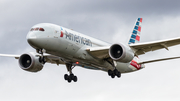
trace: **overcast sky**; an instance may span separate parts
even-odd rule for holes
[[[135,22],[138,17],[143,17],[141,38],[141,42],[153,41],[171,38],[180,37],[180,9],[180,0],[97,0],[22,0],[0,0],[0,53],[13,54],[22,54],[26,52],[36,51],[33,48],[29,46],[26,39],[26,35],[33,25],[40,23],[54,23],[90,36],[112,43],[127,43],[133,28]],[[78,83],[67,83],[63,77],[67,71],[64,65],[59,66],[52,64],[46,64],[43,69],[43,70],[37,73],[32,73],[24,71],[18,66],[18,61],[13,58],[0,57],[0,100],[3,101],[76,101],[150,101],[180,101],[180,71],[179,60],[173,60],[148,64],[146,64],[146,68],[136,72],[125,74],[124,73],[120,79],[111,79],[106,72],[89,70],[78,67],[75,67],[74,74],[78,76]],[[180,55],[180,46],[176,46],[169,48],[169,51],[164,49],[148,53],[139,57],[143,60],[148,60],[165,57],[178,56]]]

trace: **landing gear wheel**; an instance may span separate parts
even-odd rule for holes
[[[70,74],[70,79],[73,80],[74,78],[74,74]]]
[[[39,62],[45,64],[46,63],[46,59],[43,57],[39,57]]]
[[[110,77],[113,73],[113,71],[112,70],[108,70],[108,74]]]
[[[121,77],[121,73],[116,69],[115,68],[112,72],[112,70],[108,70],[108,75],[112,77],[113,79],[116,75],[119,79]]]
[[[65,74],[64,77],[65,80],[68,80],[69,77],[68,74]]]
[[[43,64],[47,63],[46,62],[46,60],[43,55],[43,49],[37,49],[36,52],[42,55],[39,57],[39,62]]]
[[[74,74],[69,74],[71,75],[65,74],[64,77],[64,79],[68,81],[69,83],[73,80],[75,82],[77,82],[77,76],[74,76]]]
[[[122,76],[120,75],[116,76],[119,78]]]
[[[118,74],[116,75],[119,79],[121,76],[121,74],[118,70]]]
[[[111,77],[114,78],[115,78],[115,74],[112,74]]]
[[[71,81],[72,81],[70,77],[69,77],[67,81],[68,81],[69,84]]]
[[[116,69],[113,71],[116,76],[119,74],[119,71]]]
[[[77,82],[77,76],[74,76],[74,77],[73,81],[76,82]]]
[[[64,79],[68,81],[70,83],[72,81],[77,82],[78,78],[77,80],[77,76],[75,76],[72,72],[72,70],[75,66],[70,63],[68,63],[67,62],[66,67],[69,73],[69,75],[67,74],[64,75]]]

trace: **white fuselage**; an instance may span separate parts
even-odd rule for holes
[[[38,24],[32,27],[33,28],[42,28],[45,30],[43,31],[38,31],[40,30],[35,31],[35,30],[29,32],[27,36],[27,39],[29,43],[33,48],[38,49],[42,49],[46,50],[46,53],[61,57],[64,61],[68,63],[72,63],[75,65],[90,69],[95,69],[99,70],[108,71],[109,69],[113,70],[114,68],[113,66],[106,61],[94,57],[90,54],[87,51],[88,48],[95,47],[99,47],[110,46],[111,44],[101,41],[96,39],[77,32],[60,26],[52,24],[46,23],[41,23],[43,24]],[[122,73],[132,72],[138,70],[145,67],[143,66],[145,65],[138,65],[137,63],[138,59],[136,56],[131,62],[127,63],[116,62],[116,68]]]

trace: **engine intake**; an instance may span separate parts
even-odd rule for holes
[[[37,55],[34,53],[24,53],[26,54],[22,54],[19,59],[19,66],[24,70],[31,72],[37,72],[41,70],[42,70],[43,66],[43,64],[39,62],[39,57],[40,59],[39,55]]]
[[[121,44],[114,44],[110,47],[109,51],[109,55],[113,60],[126,63],[131,61],[134,57],[134,53],[133,52],[130,48],[125,46]]]

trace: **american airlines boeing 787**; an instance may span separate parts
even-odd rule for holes
[[[101,70],[107,72],[113,79],[116,75],[119,79],[121,77],[121,73],[125,73],[132,72],[139,70],[145,67],[144,64],[147,63],[160,61],[165,60],[180,58],[180,57],[175,57],[146,61],[140,62],[138,56],[146,53],[146,52],[158,50],[164,48],[168,50],[168,47],[180,44],[180,38],[169,39],[165,40],[157,41],[153,42],[139,43],[140,39],[141,28],[142,18],[138,18],[136,22],[130,38],[128,43],[126,44],[119,43],[111,44],[104,42],[88,36],[66,28],[53,24],[47,23],[43,23],[33,26],[27,35],[27,40],[30,45],[36,50],[36,52],[32,52],[21,54],[23,55],[18,55],[0,54],[0,56],[14,57],[19,60],[19,66],[24,70],[31,72],[37,72],[43,69],[45,63],[50,63],[59,65],[60,64],[65,65],[69,73],[64,75],[64,79],[70,82],[72,81],[77,82],[77,77],[73,74],[72,70],[75,66],[79,66],[84,68],[96,70]]]

